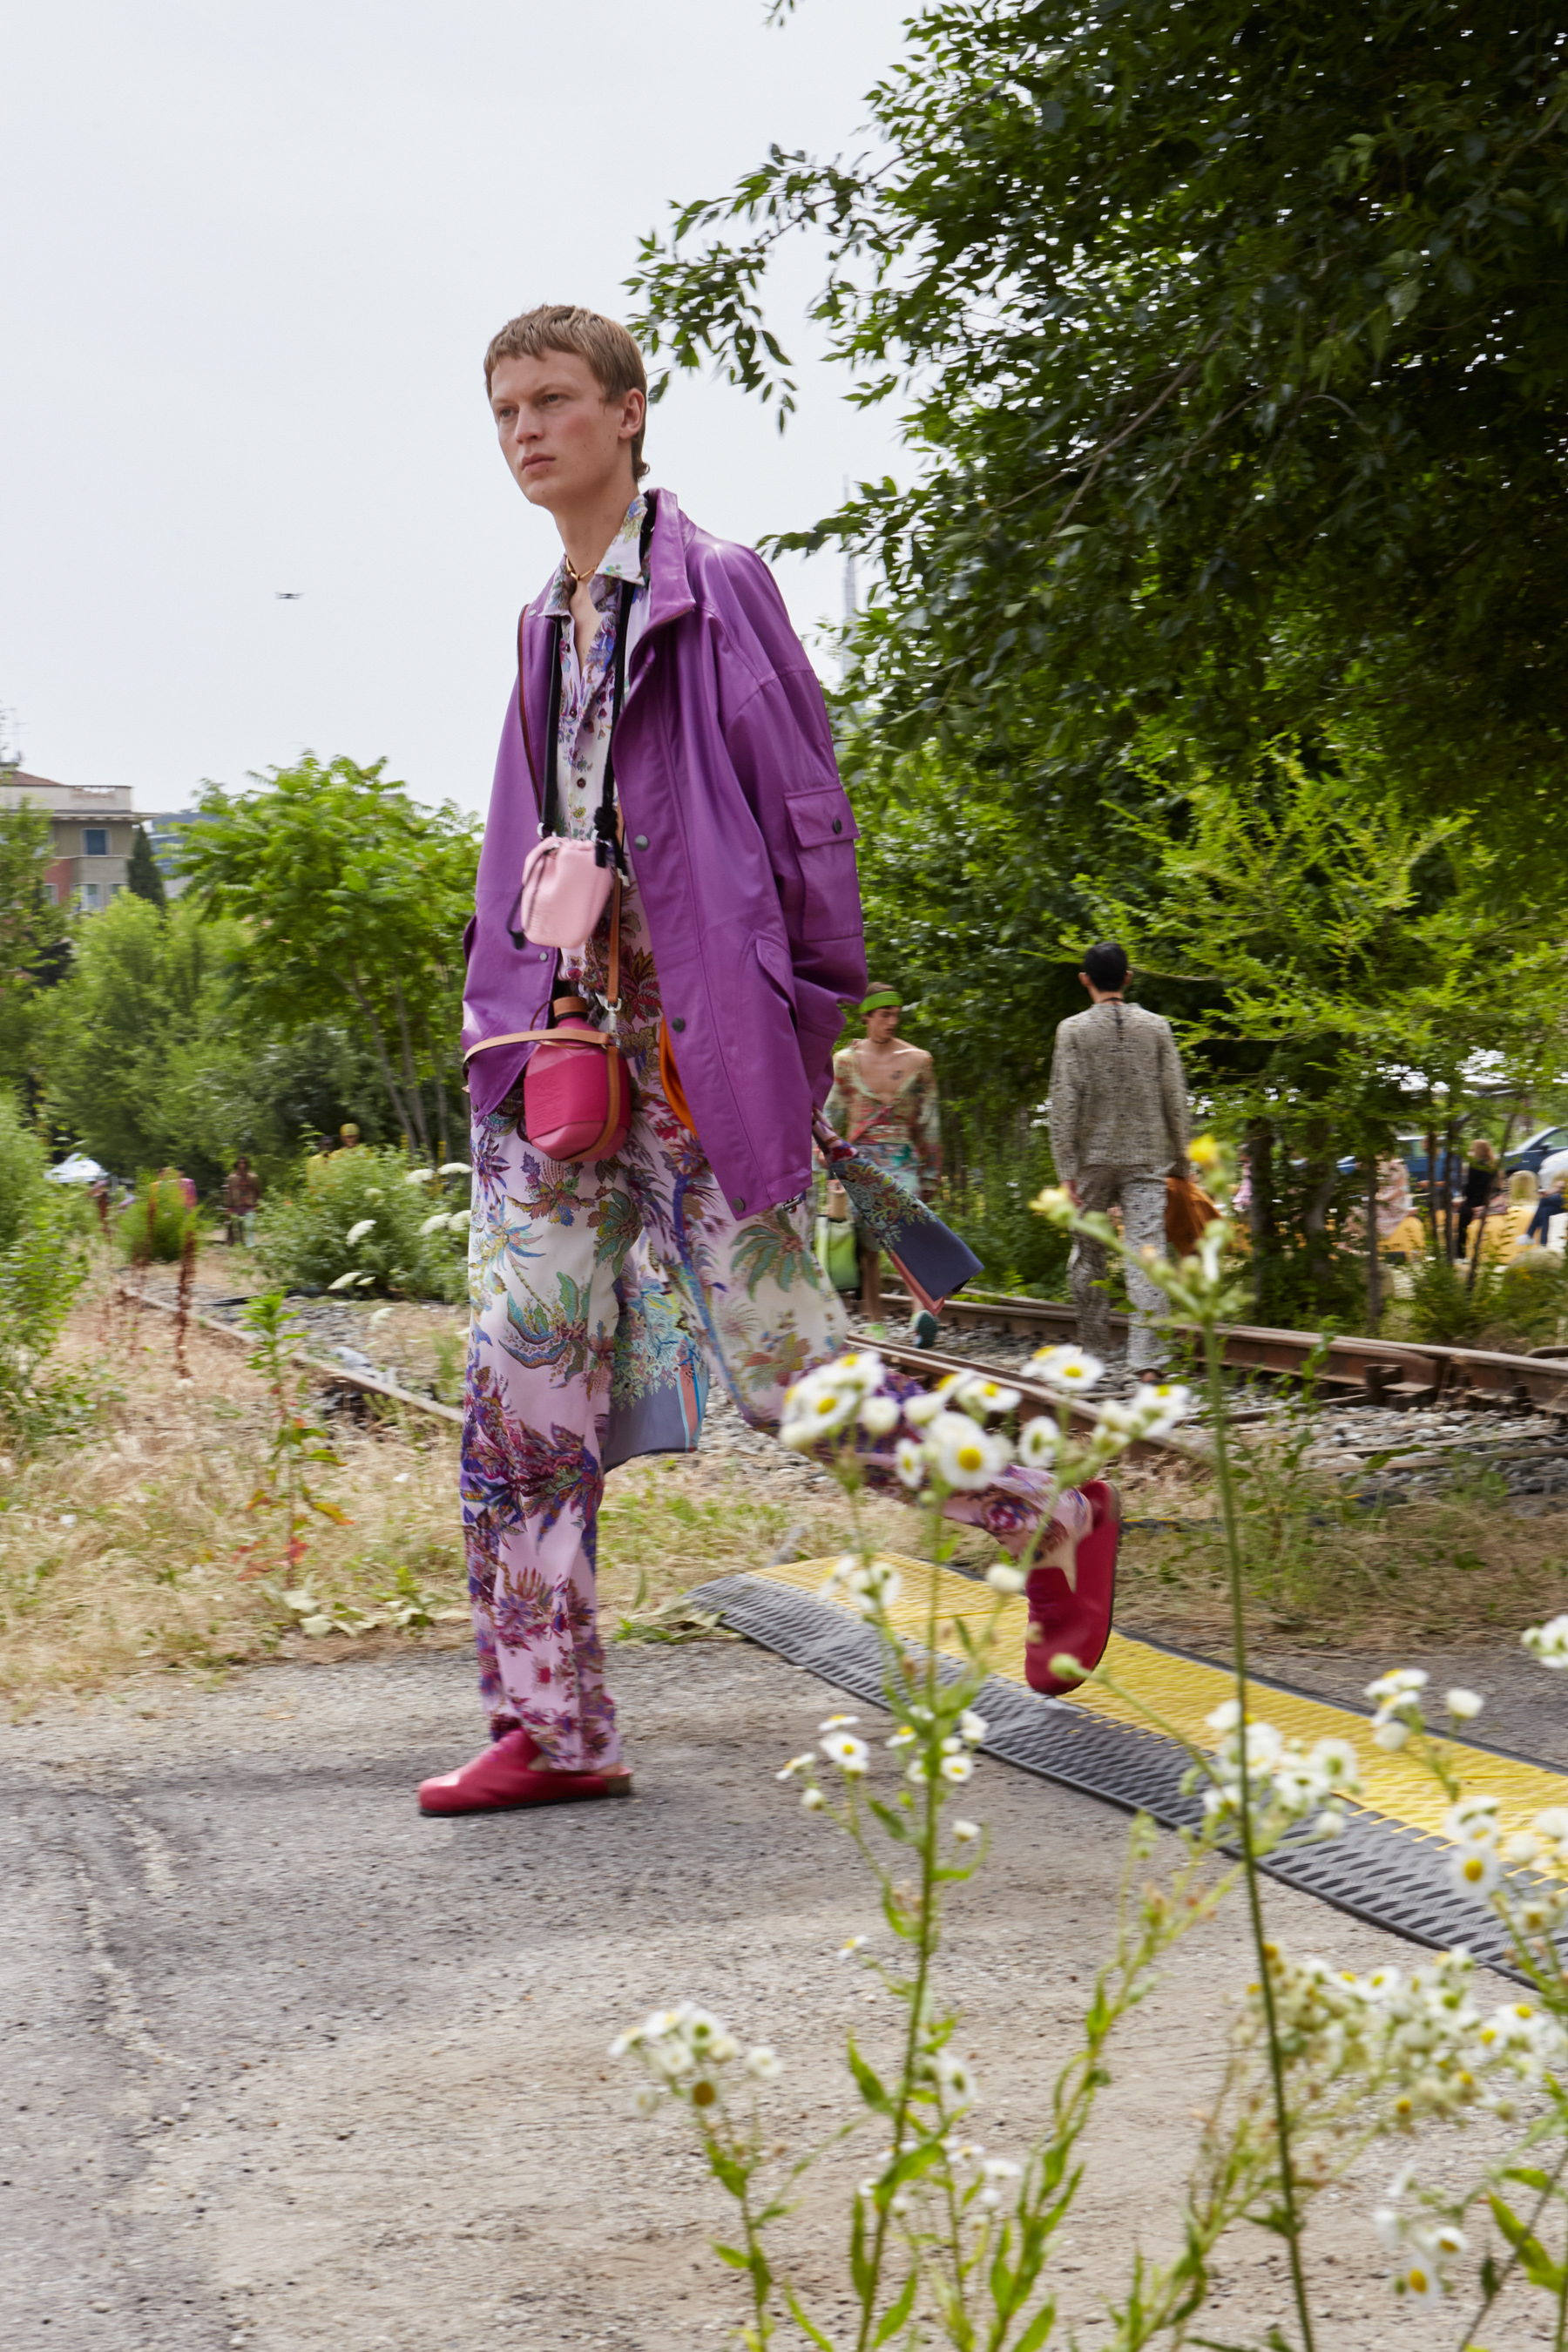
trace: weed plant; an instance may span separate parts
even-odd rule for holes
[[[198,1231],[199,1212],[187,1203],[183,1183],[178,1177],[159,1175],[142,1178],[134,1197],[119,1214],[114,1231],[121,1255],[132,1266],[180,1262],[184,1254],[188,1239]]]
[[[271,1282],[280,1286],[457,1301],[466,1295],[468,1170],[453,1162],[440,1174],[412,1167],[397,1150],[362,1146],[330,1155],[263,1202],[257,1218],[253,1253]]]
[[[847,2042],[845,2120],[821,2147],[792,2152],[769,2097],[788,2060],[770,2041],[745,2049],[719,2019],[686,1998],[627,2028],[610,2052],[640,2066],[639,2111],[680,2111],[732,2220],[714,2250],[746,2297],[739,2340],[756,2352],[784,2337],[835,2352],[949,2344],[961,2352],[1040,2352],[1065,2343],[1051,2263],[1097,2152],[1085,2136],[1121,2022],[1147,1991],[1158,1959],[1234,1893],[1245,1906],[1254,1961],[1219,2083],[1199,2114],[1190,2172],[1173,2192],[1176,2252],[1162,2263],[1133,2246],[1121,2276],[1100,2280],[1102,2352],[1139,2352],[1153,2343],[1227,2345],[1209,2321],[1218,2242],[1238,2224],[1268,2231],[1288,2262],[1290,2319],[1267,2334],[1277,2352],[1316,2352],[1318,2307],[1304,2232],[1312,2204],[1380,2144],[1398,2141],[1405,2161],[1374,2218],[1396,2294],[1459,2320],[1458,2344],[1476,2347],[1501,2294],[1536,2297],[1531,2315],[1561,2347],[1568,2331],[1568,1979],[1554,1935],[1568,1919],[1568,1808],[1548,1811],[1505,1841],[1496,1797],[1466,1794],[1459,1752],[1426,1731],[1420,1671],[1395,1670],[1372,1685],[1373,1748],[1411,1754],[1444,1788],[1450,1884],[1497,1913],[1532,1997],[1482,2012],[1468,1955],[1460,1948],[1364,1976],[1285,1952],[1268,1932],[1260,1863],[1280,1847],[1337,1835],[1362,1785],[1362,1753],[1348,1738],[1289,1741],[1255,1714],[1248,1677],[1247,1564],[1218,1335],[1237,1307],[1219,1225],[1182,1265],[1151,1264],[1174,1313],[1200,1329],[1236,1679],[1200,1747],[1139,1706],[1148,1726],[1185,1748],[1195,1813],[1173,1872],[1152,1877],[1153,1825],[1135,1822],[1111,1943],[1044,2113],[1009,2153],[970,2137],[979,2092],[942,1984],[949,1906],[984,1865],[987,1838],[979,1822],[955,1815],[988,1728],[977,1709],[1004,1612],[1016,1602],[1052,1513],[1139,1433],[1158,1433],[1186,1408],[1184,1390],[1103,1405],[1086,1444],[1073,1443],[1066,1412],[1016,1427],[1017,1393],[975,1375],[954,1375],[930,1399],[889,1390],[875,1352],[862,1349],[805,1377],[787,1400],[784,1438],[830,1463],[855,1506],[867,1443],[893,1443],[899,1477],[929,1500],[928,1549],[940,1561],[948,1505],[1006,1468],[1036,1474],[1040,1520],[1020,1559],[991,1569],[992,1612],[947,1617],[935,1572],[904,1601],[898,1571],[865,1535],[834,1565],[824,1591],[868,1622],[881,1654],[881,1707],[892,1730],[879,1759],[855,1715],[833,1714],[775,1776],[855,1845],[879,1897],[888,1955],[845,1946],[885,1998],[893,2029],[885,2061]],[[773,2231],[825,2148],[858,2134],[868,2144],[844,2219],[844,2326],[814,2281],[782,2274]],[[1512,2127],[1515,2146],[1456,2190],[1433,2166],[1439,2136],[1479,2114]],[[1065,1403],[1098,1376],[1091,1360],[1055,1349],[1029,1367]],[[1082,1216],[1058,1192],[1040,1204],[1058,1225],[1120,1246],[1107,1220]],[[1546,1665],[1568,1667],[1568,1615],[1524,1636]],[[1481,1699],[1457,1689],[1445,1701],[1451,1724],[1473,1719]],[[1140,1706],[1102,1665],[1089,1677]],[[1549,1874],[1510,1885],[1509,1862]],[[1053,1675],[1084,1679],[1077,1661],[1056,1657]]]
[[[1442,1251],[1430,1252],[1415,1266],[1402,1319],[1405,1334],[1414,1340],[1515,1352],[1559,1341],[1568,1313],[1568,1260],[1544,1249],[1531,1249],[1502,1265],[1484,1256],[1473,1274],[1468,1263],[1450,1261]]]
[[[55,1433],[80,1428],[91,1407],[78,1382],[50,1368],[51,1352],[88,1271],[87,1229],[89,1212],[79,1192],[47,1183],[42,1143],[24,1123],[10,1097],[0,1093],[0,1427],[12,1446],[30,1451]]]

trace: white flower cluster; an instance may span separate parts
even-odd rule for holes
[[[661,2087],[701,2108],[714,2105],[718,2095],[714,2076],[740,2058],[746,2073],[757,2082],[771,2083],[782,2074],[782,2063],[770,2046],[757,2045],[745,2050],[716,2017],[689,2000],[669,2009],[652,2012],[642,2023],[621,2032],[608,2047],[614,2060],[635,2053],[654,2078],[639,2090],[635,2103],[639,2113],[649,2114],[658,2106]]]
[[[957,1717],[955,1728],[934,1738],[937,1778],[951,1785],[963,1785],[973,1777],[973,1750],[984,1741],[988,1727],[985,1718],[966,1706]],[[818,1725],[820,1752],[850,1781],[868,1777],[870,1749],[853,1729],[859,1720],[855,1715],[834,1714]],[[826,1801],[815,1780],[816,1751],[806,1750],[790,1759],[774,1777],[782,1782],[803,1777],[808,1781],[801,1801],[807,1810],[819,1810]],[[910,1723],[902,1726],[887,1739],[886,1747],[896,1753],[925,1742],[931,1747],[936,1726],[928,1708],[915,1706]],[[931,1777],[925,1754],[916,1754],[905,1767],[906,1779],[923,1785]],[[954,1823],[953,1834],[963,1843],[980,1834],[973,1823]]]
[[[1374,1702],[1377,1710],[1373,1720],[1373,1738],[1379,1748],[1395,1752],[1405,1745],[1412,1732],[1422,1728],[1423,1719],[1421,1696],[1429,1678],[1422,1669],[1397,1669],[1380,1677],[1365,1687],[1364,1696]]]
[[[806,1452],[858,1426],[877,1441],[903,1427],[893,1454],[896,1472],[906,1487],[917,1492],[933,1478],[950,1491],[974,1491],[993,1484],[1015,1461],[1030,1470],[1049,1471],[1062,1445],[1061,1424],[1048,1413],[1026,1421],[1016,1441],[991,1424],[1017,1412],[1022,1393],[976,1372],[948,1374],[931,1391],[910,1398],[902,1405],[880,1391],[886,1367],[875,1350],[854,1350],[803,1376],[786,1393],[780,1435],[783,1444]],[[1165,1436],[1190,1410],[1189,1390],[1175,1383],[1145,1384],[1131,1400],[1109,1400],[1099,1408],[1089,1443],[1091,1453],[1106,1459],[1141,1438]],[[1099,1381],[1104,1368],[1097,1358],[1064,1346],[1044,1351],[1031,1360],[1027,1371],[1066,1399],[1083,1392]]]
[[[1522,1643],[1542,1665],[1553,1670],[1562,1670],[1568,1665],[1568,1615],[1560,1615],[1541,1625],[1528,1628],[1521,1636]]]
[[[1454,2222],[1399,2212],[1397,2203],[1409,2188],[1412,2168],[1405,2167],[1390,2184],[1386,2195],[1389,2201],[1373,2211],[1373,2225],[1384,2251],[1397,2260],[1393,2284],[1395,2292],[1420,2305],[1437,2305],[1448,2289],[1443,2266],[1466,2252],[1466,2235]]]
[[[1292,1960],[1270,1948],[1270,1978],[1283,2053],[1289,2065],[1305,2068],[1320,2084],[1354,2074],[1388,2086],[1387,2119],[1404,2128],[1424,2116],[1448,2117],[1475,2104],[1510,2113],[1514,2086],[1537,2083],[1547,2070],[1561,2063],[1564,2045],[1561,2030],[1544,2011],[1521,1999],[1483,2016],[1469,1996],[1474,1962],[1464,1950],[1449,1951],[1405,1975],[1396,1969],[1380,1969],[1363,1976],[1333,1969],[1318,1958]],[[1250,1994],[1245,2036],[1258,2042],[1264,2033],[1264,2013],[1258,1987]]]
[[[1340,1833],[1345,1818],[1342,1800],[1358,1793],[1361,1784],[1358,1760],[1352,1742],[1335,1737],[1321,1738],[1309,1748],[1298,1740],[1287,1741],[1273,1725],[1251,1718],[1243,1727],[1238,1701],[1227,1700],[1206,1717],[1207,1727],[1222,1736],[1209,1764],[1188,1774],[1186,1786],[1203,1785],[1204,1813],[1215,1824],[1240,1818],[1244,1751],[1254,1822],[1278,1832],[1314,1816],[1314,1835],[1323,1839]]]
[[[780,1437],[784,1445],[805,1451],[839,1432],[868,1407],[873,1408],[872,1420],[886,1424],[873,1433],[885,1435],[898,1421],[896,1405],[890,1423],[878,1408],[893,1402],[877,1396],[885,1372],[884,1361],[873,1349],[852,1350],[805,1374],[785,1392]]]
[[[897,1599],[902,1584],[898,1570],[883,1560],[846,1553],[836,1558],[821,1588],[823,1598],[841,1598],[859,1614],[868,1618],[889,1611]]]

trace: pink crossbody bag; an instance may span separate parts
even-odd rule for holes
[[[548,743],[552,751],[544,793],[542,837],[524,860],[513,943],[532,940],[560,951],[580,950],[592,938],[608,904],[611,909],[607,987],[610,1010],[619,1003],[620,856],[613,767],[614,737],[624,698],[626,641],[634,583],[623,582],[616,638],[610,738],[592,843],[556,835],[560,648],[553,654]],[[535,1045],[523,1076],[523,1129],[530,1142],[556,1162],[573,1163],[612,1157],[625,1142],[633,1107],[631,1073],[612,1034],[593,1028],[581,996],[552,992],[550,1028],[486,1038],[467,1050],[465,1060],[490,1047],[526,1042]],[[528,723],[520,621],[520,714],[531,778],[539,785]]]

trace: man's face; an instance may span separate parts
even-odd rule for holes
[[[895,1039],[901,1016],[901,1008],[889,1006],[874,1008],[865,1016],[868,1039],[877,1045],[889,1044]]]
[[[490,401],[501,452],[529,502],[552,511],[593,500],[629,469],[629,445],[643,422],[647,401],[638,390],[607,400],[589,363],[576,352],[547,352],[541,356],[501,359],[491,374]]]

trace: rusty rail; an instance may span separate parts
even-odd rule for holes
[[[1331,1396],[1360,1395],[1371,1402],[1417,1405],[1442,1400],[1536,1407],[1568,1415],[1568,1359],[1509,1354],[1436,1344],[1399,1342],[1337,1334],[1328,1340],[1317,1385]],[[1076,1328],[1074,1310],[1065,1303],[985,1294],[951,1298],[942,1308],[942,1320],[964,1327],[991,1324],[1025,1337],[1037,1334],[1042,1344],[1072,1339]],[[1322,1334],[1243,1325],[1225,1328],[1225,1361],[1237,1370],[1253,1370],[1280,1378],[1299,1377],[1310,1356],[1324,1344]],[[1112,1328],[1125,1333],[1129,1318],[1113,1315]],[[889,1292],[889,1303],[900,1303],[900,1294]]]

